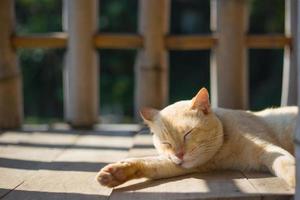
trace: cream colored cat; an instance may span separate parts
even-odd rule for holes
[[[284,179],[290,186],[295,187],[295,164],[293,138],[293,133],[295,130],[297,113],[298,113],[297,107],[287,107],[275,109],[269,109],[259,112],[254,112],[217,108],[211,109],[207,90],[203,87],[192,100],[182,101],[177,102],[167,107],[160,111],[149,108],[141,110],[141,115],[153,134],[153,142],[160,155],[156,157],[132,158],[105,166],[97,175],[97,179],[103,186],[113,187],[135,178],[146,177],[152,179],[171,177],[194,172],[201,172],[222,169],[229,169],[245,171],[250,170],[269,171],[273,174]]]

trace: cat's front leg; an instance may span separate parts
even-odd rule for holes
[[[96,178],[99,183],[104,186],[110,187],[114,187],[132,179],[140,178],[144,177],[152,179],[156,179],[176,176],[193,172],[193,170],[184,169],[178,166],[168,159],[162,156],[155,157],[131,158],[123,161],[110,164],[101,169]]]
[[[265,147],[264,151],[261,157],[261,160],[264,164],[270,171],[273,174],[284,179],[291,187],[295,187],[295,158],[290,153],[283,149],[277,146],[273,145],[267,145],[269,146]]]

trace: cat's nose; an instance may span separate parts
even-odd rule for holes
[[[176,153],[175,156],[181,160],[183,160],[184,154],[184,152],[182,151],[180,151]]]

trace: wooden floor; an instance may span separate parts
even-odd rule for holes
[[[294,192],[280,179],[267,174],[255,173],[243,173],[235,171],[217,172],[206,174],[195,174],[187,176],[161,180],[151,181],[143,179],[131,181],[114,189],[102,188],[95,180],[95,176],[98,170],[107,163],[114,162],[127,157],[157,154],[153,148],[150,135],[145,131],[139,131],[140,127],[136,125],[110,126],[98,126],[92,131],[70,131],[67,126],[60,125],[51,127],[45,126],[25,126],[23,131],[8,131],[0,133],[0,199],[7,200],[59,199],[68,200],[86,199],[90,200],[108,199],[112,200],[123,199],[145,200],[150,199],[244,199],[290,199]]]

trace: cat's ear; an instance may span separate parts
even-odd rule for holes
[[[160,113],[158,112],[160,111],[153,108],[145,107],[140,110],[140,114],[143,119],[146,123],[148,122],[152,122],[157,114]]]
[[[210,111],[211,110],[209,98],[209,94],[206,88],[201,88],[194,98],[192,100],[192,104],[191,108],[193,109],[197,109],[201,110],[204,114],[208,114]]]

